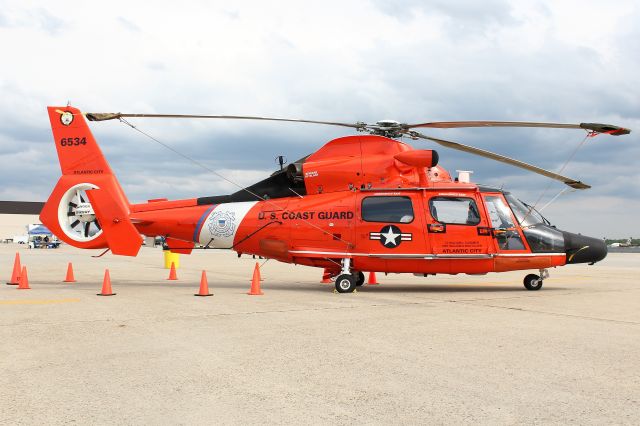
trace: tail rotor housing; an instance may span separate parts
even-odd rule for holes
[[[86,193],[86,190],[99,189],[96,185],[88,183],[80,183],[73,186],[66,191],[61,198],[59,204],[58,221],[63,232],[70,238],[76,241],[83,242],[91,241],[99,237],[102,232],[102,228],[97,218],[93,206],[92,206]]]

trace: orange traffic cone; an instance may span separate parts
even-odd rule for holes
[[[76,282],[74,275],[73,267],[71,262],[69,262],[68,265],[66,276],[63,282],[71,283]]]
[[[169,277],[168,276],[167,280],[178,280],[174,261],[173,263],[172,261]]]
[[[251,295],[261,295],[265,294],[261,291],[260,284],[260,279],[261,281],[260,273],[259,264],[256,262],[253,274],[250,291],[246,294]]]
[[[205,269],[202,272],[200,286],[199,293],[193,295],[197,296],[211,296],[214,294],[209,293],[208,284],[207,278]]]
[[[321,283],[327,284],[332,282],[331,279],[331,275],[328,269],[326,268],[325,267],[322,278]]]
[[[27,270],[26,266],[23,266],[21,272],[19,282],[18,289],[30,289],[29,283]]]
[[[370,273],[369,271],[369,276],[367,284],[370,285],[377,285],[379,284],[376,279],[376,276],[375,272],[371,271]]]
[[[112,296],[117,294],[113,293],[112,290],[110,278],[110,274],[108,269],[105,269],[105,271],[101,293],[97,294],[99,296]]]
[[[21,268],[20,257],[18,252],[16,252],[11,280],[5,284],[10,285],[18,285],[21,272]]]

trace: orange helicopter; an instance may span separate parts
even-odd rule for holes
[[[606,257],[607,249],[602,240],[556,229],[532,207],[520,201],[507,191],[470,183],[468,171],[454,178],[438,164],[439,156],[435,150],[418,150],[397,139],[403,136],[416,140],[421,139],[516,166],[560,181],[575,189],[589,189],[587,184],[517,160],[477,148],[425,135],[415,130],[422,128],[503,127],[538,127],[587,130],[590,134],[625,135],[631,130],[616,126],[593,123],[572,124],[478,121],[403,124],[389,120],[370,124],[237,116],[88,113],[67,107],[47,107],[62,174],[40,215],[42,222],[60,239],[76,247],[87,249],[104,249],[118,255],[136,256],[141,246],[141,235],[164,237],[167,249],[189,255],[193,249],[227,249],[284,262],[323,268],[335,279],[335,289],[341,293],[351,292],[364,282],[364,272],[409,273],[422,275],[449,274],[481,274],[518,270],[536,270],[540,273],[525,275],[524,286],[529,290],[539,290],[548,274],[547,268],[577,263],[595,263]],[[138,205],[129,202],[85,121],[122,120],[131,117],[150,117],[244,119],[325,124],[351,128],[368,134],[347,136],[332,140],[310,155],[281,168],[265,179],[232,194],[180,200],[155,199]]]

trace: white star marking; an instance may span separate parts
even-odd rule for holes
[[[381,233],[381,236],[384,236],[386,240],[384,244],[385,245],[391,243],[396,246],[396,237],[400,235],[401,234],[397,234],[393,233],[393,229],[391,228],[390,227],[387,233]]]

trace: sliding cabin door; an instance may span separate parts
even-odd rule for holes
[[[491,232],[486,218],[481,209],[481,202],[477,193],[456,193],[454,194],[428,194],[425,200],[427,215],[427,238],[433,253],[436,257],[449,258],[486,258],[492,250]]]

